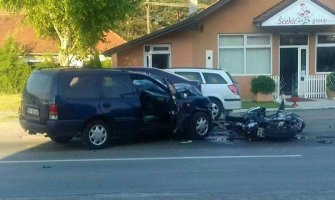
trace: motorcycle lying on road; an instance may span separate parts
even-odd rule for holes
[[[240,117],[230,116],[231,115],[226,116],[225,121],[227,125],[227,129],[235,132],[243,134],[246,138],[292,138],[296,136],[298,132],[302,132],[306,125],[305,123],[297,114],[293,113],[286,112],[285,109],[284,101],[282,100],[281,104],[275,114],[270,115],[266,115],[266,108],[262,107],[257,107],[249,109],[247,112]]]

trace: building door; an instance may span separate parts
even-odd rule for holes
[[[149,67],[153,67],[163,69],[170,68],[171,66],[171,49],[170,45],[167,45],[162,44],[158,45],[145,45],[144,48],[144,66]]]
[[[284,34],[280,36],[280,45],[281,43],[280,52],[280,84],[281,94],[299,96],[303,96],[307,85],[307,80],[306,80],[308,73],[308,34]]]
[[[287,47],[280,49],[280,71],[281,93],[287,95],[296,95],[300,96],[304,95],[305,89],[307,84],[306,81],[306,77],[308,73],[307,60],[308,56],[307,47]]]

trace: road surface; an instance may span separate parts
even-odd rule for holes
[[[33,199],[150,199],[277,199],[335,199],[335,144],[330,142],[335,142],[335,110],[322,110],[320,111],[302,111],[298,113],[307,121],[307,127],[305,133],[306,138],[287,141],[261,141],[251,142],[243,140],[237,140],[233,142],[217,141],[185,141],[151,137],[142,139],[117,141],[108,148],[100,151],[86,151],[78,139],[66,145],[56,145],[43,136],[30,136],[20,130],[14,122],[1,123],[0,134],[4,137],[0,138],[0,200]]]

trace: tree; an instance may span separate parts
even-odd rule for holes
[[[25,15],[28,22],[32,24],[36,32],[42,37],[51,37],[59,41],[59,54],[61,66],[68,66],[74,55],[86,56],[93,50],[98,42],[103,39],[105,33],[116,27],[116,22],[126,19],[138,6],[141,2],[141,0],[38,0],[0,0],[0,7],[13,12],[23,12]]]
[[[179,22],[187,18],[188,16],[188,7],[176,7],[172,5],[175,3],[185,3],[187,6],[187,0],[151,0],[148,2],[163,3],[167,4],[171,3],[171,6],[166,6],[150,5],[150,17],[151,27],[152,31],[156,31]],[[129,18],[125,22],[121,22],[117,27],[116,31],[124,38],[128,40],[132,40],[147,34],[146,21],[146,6],[145,1],[138,10]],[[209,5],[217,1],[215,0],[198,0],[198,4],[205,4]],[[199,8],[198,12],[202,11],[204,8]]]

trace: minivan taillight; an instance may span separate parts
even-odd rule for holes
[[[49,104],[49,119],[56,120],[58,119],[58,115],[57,106],[55,104],[51,104],[50,106]]]
[[[228,85],[228,87],[235,95],[239,95],[239,91],[237,86],[235,85]]]

